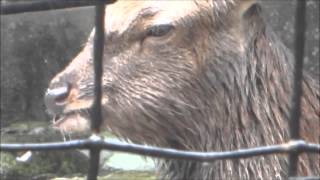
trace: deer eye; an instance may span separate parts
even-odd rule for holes
[[[170,32],[170,31],[174,29],[174,26],[170,24],[163,24],[159,25],[156,25],[151,27],[147,29],[147,36],[159,37],[164,36]]]

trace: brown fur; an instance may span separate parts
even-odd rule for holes
[[[289,140],[288,129],[289,103],[292,84],[293,59],[291,54],[268,27],[261,16],[260,8],[252,1],[234,0],[188,1],[119,1],[107,7],[106,14],[106,40],[104,52],[103,101],[104,127],[121,137],[132,142],[186,150],[209,151],[221,151],[283,143]],[[160,161],[160,177],[167,179],[265,179],[285,178],[287,174],[287,161],[285,155],[271,155],[267,156],[235,160],[218,161],[211,163],[201,163],[171,160]],[[92,34],[87,45],[68,67],[54,78],[50,86],[51,90],[67,82],[72,88],[61,112],[56,111],[52,114],[65,114],[61,121],[55,123],[56,127],[66,131],[83,131],[89,128],[86,110],[91,105],[93,93],[92,48]],[[301,133],[304,139],[319,144],[319,97],[319,84],[305,75],[303,82]],[[320,175],[319,155],[301,155],[299,167],[299,175]],[[172,23],[176,28],[164,36],[158,37],[149,36],[144,32],[154,23]]]

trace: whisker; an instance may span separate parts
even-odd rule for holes
[[[64,130],[61,129],[60,132],[62,136],[64,143],[66,140],[65,134]]]
[[[68,137],[68,140],[71,141],[72,140],[71,135],[70,133],[67,133]]]

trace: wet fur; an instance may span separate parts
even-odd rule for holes
[[[234,8],[231,4],[224,11],[218,12],[218,16],[210,14],[194,14],[180,22],[184,28],[198,27],[184,35],[186,39],[176,39],[181,41],[181,46],[173,46],[167,45],[151,47],[137,56],[127,53],[131,39],[124,33],[121,37],[116,32],[107,34],[107,44],[105,50],[104,73],[104,81],[103,86],[105,102],[103,104],[104,126],[117,135],[132,142],[186,150],[209,151],[221,151],[283,143],[289,140],[288,129],[289,105],[292,83],[293,59],[292,55],[266,24],[263,19],[258,5],[253,6],[244,13],[240,23],[226,15]],[[159,177],[166,179],[266,179],[286,178],[287,174],[287,161],[285,155],[272,155],[247,159],[218,161],[211,163],[201,163],[172,160],[159,160]],[[311,142],[319,143],[320,107],[319,83],[305,75],[303,86],[301,129],[301,133],[304,139]],[[77,80],[74,86],[79,89],[79,99],[91,100],[93,87],[92,82],[92,59],[87,57],[92,47],[90,39],[88,45],[76,60],[70,64],[68,68],[57,76],[50,87],[54,87],[63,79],[72,82],[71,77]],[[299,175],[320,175],[319,155],[301,155],[299,169]],[[203,42],[196,39],[200,36],[207,37]],[[79,72],[86,72],[80,79]],[[116,43],[121,41],[128,41],[128,43]]]

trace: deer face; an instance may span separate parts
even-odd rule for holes
[[[200,1],[119,1],[106,7],[105,24],[105,41],[103,61],[103,95],[102,102],[104,118],[104,127],[110,128],[116,134],[127,137],[134,141],[156,143],[155,137],[165,134],[167,136],[184,136],[183,133],[196,135],[201,132],[190,127],[197,127],[195,119],[208,117],[208,105],[210,105],[210,97],[214,96],[212,82],[204,77],[208,64],[215,60],[214,56],[218,57],[223,55],[225,48],[230,48],[234,51],[241,52],[241,39],[237,30],[240,14],[254,1],[222,0]],[[88,131],[89,125],[87,109],[91,106],[93,99],[93,30],[85,47],[71,62],[65,69],[52,79],[45,98],[48,112],[55,117],[54,126],[66,131]],[[223,39],[236,39],[233,47],[225,47]],[[180,127],[181,133],[175,130],[176,125]]]

